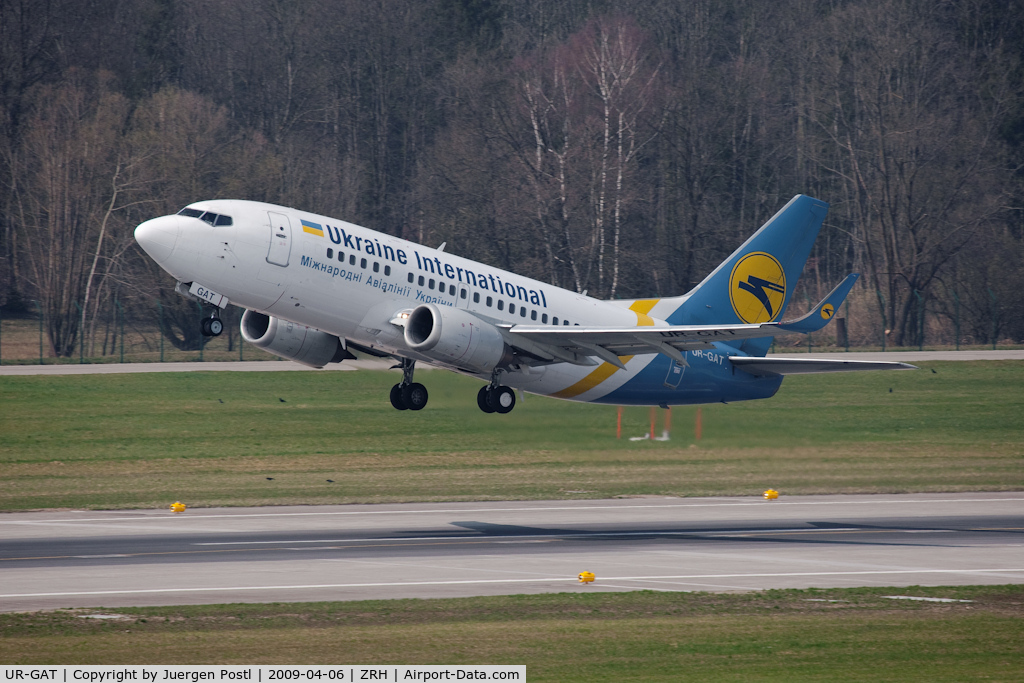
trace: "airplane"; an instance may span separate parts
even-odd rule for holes
[[[431,248],[333,218],[272,204],[244,200],[198,200],[174,214],[146,220],[135,229],[135,241],[177,281],[176,291],[209,307],[212,314],[202,320],[202,334],[216,337],[224,328],[218,313],[229,305],[242,306],[241,333],[244,340],[277,356],[315,368],[357,357],[353,352],[396,360],[403,379],[390,389],[390,402],[396,410],[421,410],[428,402],[428,390],[413,378],[417,361],[483,379],[476,401],[484,413],[508,414],[525,392],[576,401],[623,405],[671,406],[770,398],[788,374],[915,368],[905,363],[766,356],[776,334],[818,332],[832,319],[859,276],[851,273],[805,316],[782,320],[828,209],[828,203],[800,194],[792,199],[689,293],[681,296],[624,300],[600,300],[446,252],[444,244]]]

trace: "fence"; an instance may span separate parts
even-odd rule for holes
[[[160,304],[142,304],[114,300],[107,313],[92,323],[92,334],[83,345],[80,325],[72,354],[57,358],[46,332],[46,321],[39,305],[33,301],[35,311],[16,316],[0,314],[0,363],[15,364],[212,361],[273,360],[278,358],[242,341],[239,331],[240,309],[232,307],[222,312],[225,333],[218,337],[199,337],[198,332],[204,311],[196,303],[193,335],[194,349],[177,348],[164,333],[166,312]],[[884,299],[881,292],[862,292],[860,298],[851,296],[830,326],[813,335],[780,335],[773,346],[773,352],[795,352],[869,350],[887,350],[892,348],[884,314]],[[952,291],[953,309],[942,314],[930,308],[930,301],[919,292],[914,292],[916,305],[914,315],[919,349],[938,348],[982,347],[961,333],[960,298]],[[989,290],[992,303],[991,339],[986,339],[984,346],[998,347],[996,336],[999,325],[996,295]],[[786,317],[796,317],[801,314],[791,307]],[[805,294],[804,298],[807,309],[815,303]],[[877,296],[877,303],[869,300]]]
[[[84,340],[79,326],[73,352],[63,357],[57,357],[46,331],[46,320],[39,306],[35,305],[35,315],[0,315],[0,364],[111,363],[139,362],[230,361],[281,360],[243,341],[239,331],[240,310],[232,309],[221,312],[226,327],[220,337],[200,337],[198,332],[201,319],[209,315],[209,308],[205,313],[196,305],[195,326],[195,349],[179,349],[162,331],[166,323],[163,319],[165,313],[162,306],[142,307],[114,301],[110,313],[95,320],[93,336]]]

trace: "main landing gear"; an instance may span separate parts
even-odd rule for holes
[[[493,413],[504,414],[508,413],[514,408],[516,400],[514,391],[510,387],[497,384],[501,372],[496,370],[492,378],[491,384],[480,389],[477,395],[478,406],[484,413]]]
[[[401,410],[422,410],[428,402],[428,393],[424,385],[413,382],[413,377],[415,361],[402,357],[400,367],[403,371],[403,381],[393,386],[390,392],[390,400],[394,408]]]
[[[428,393],[426,387],[413,381],[415,361],[407,358],[400,358],[400,364],[393,367],[403,369],[403,380],[391,388],[389,396],[392,406],[398,410],[421,410],[427,405]],[[500,370],[495,370],[490,385],[481,387],[477,395],[478,406],[483,412],[503,414],[511,412],[515,405],[516,399],[513,389],[499,384]]]

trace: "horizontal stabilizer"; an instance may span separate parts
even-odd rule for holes
[[[849,275],[835,288],[813,309],[802,317],[795,320],[782,322],[778,327],[785,332],[810,333],[820,330],[828,324],[844,301],[859,276],[856,272]]]
[[[754,357],[731,356],[729,360],[740,370],[758,376],[770,376],[875,370],[888,370],[917,369],[917,367],[906,363],[859,360],[843,360],[804,358]]]

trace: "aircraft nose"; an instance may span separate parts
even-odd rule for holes
[[[158,263],[165,263],[173,251],[180,232],[180,218],[176,215],[168,215],[146,221],[137,226],[134,232],[136,242]]]

